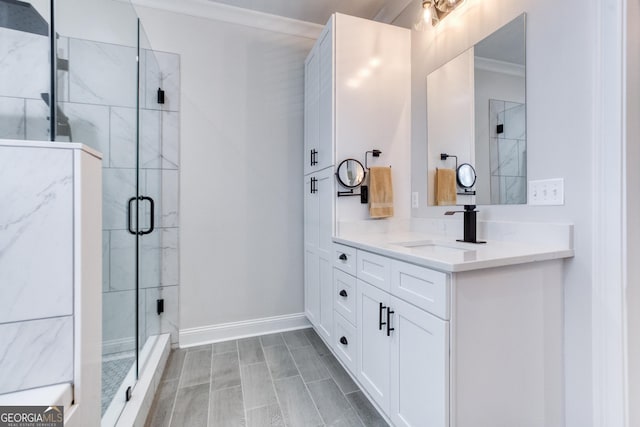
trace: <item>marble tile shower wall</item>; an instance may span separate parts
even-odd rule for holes
[[[525,104],[492,99],[489,106],[490,152],[491,182],[491,204],[517,204],[526,203],[526,133]],[[503,125],[503,133],[497,133],[497,125]]]
[[[81,142],[103,152],[103,337],[105,354],[131,350],[135,347],[135,240],[127,230],[127,200],[136,193],[136,75],[136,48],[71,38],[59,37],[58,42],[58,56],[69,60],[69,71],[57,71],[59,108],[68,117],[73,142]],[[155,232],[140,238],[140,308],[146,315],[140,316],[140,334],[143,338],[150,335],[171,332],[173,342],[177,342],[178,302],[178,209],[180,74],[179,55],[145,50],[141,53],[140,148],[140,192],[155,199]],[[1,28],[0,33],[0,138],[49,140],[48,108],[41,98],[41,93],[48,93],[48,40],[44,37]],[[159,297],[165,299],[165,311],[160,317],[156,313],[156,301]],[[165,91],[165,104],[157,104],[156,97],[159,86]],[[148,212],[144,212],[141,226],[148,227]],[[57,140],[70,140],[65,135]]]

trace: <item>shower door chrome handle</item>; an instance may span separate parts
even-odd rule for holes
[[[154,229],[155,205],[154,201],[151,197],[145,196],[140,196],[139,199],[141,200],[145,200],[149,201],[150,205],[150,226],[148,230],[143,231],[139,231],[139,235],[144,235],[152,233]]]
[[[131,216],[132,212],[131,203],[137,199],[137,197],[133,197],[129,199],[128,204],[128,230],[130,234],[137,234],[135,230],[133,230],[132,225],[132,220]]]

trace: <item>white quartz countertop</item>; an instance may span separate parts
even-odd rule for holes
[[[334,242],[434,269],[447,272],[460,272],[526,263],[572,257],[574,253],[573,249],[562,247],[556,244],[530,243],[521,243],[487,240],[486,244],[477,244],[458,242],[453,237],[408,231],[397,232],[377,233],[353,232],[332,238]]]

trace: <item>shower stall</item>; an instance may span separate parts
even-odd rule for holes
[[[170,333],[172,343],[177,343],[178,273],[179,71],[179,55],[152,50],[133,5],[107,0],[48,0],[40,1],[0,0],[0,138],[84,143],[102,153],[103,186],[102,361],[102,425],[114,426],[136,385],[137,378],[144,372],[151,349],[160,334]]]

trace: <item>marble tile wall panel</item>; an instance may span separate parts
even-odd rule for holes
[[[25,147],[2,147],[0,157],[0,198],[2,205],[0,212],[0,297],[0,323],[72,314],[73,276],[73,203],[72,154],[71,150],[51,149],[36,149]]]
[[[179,55],[164,52],[145,50],[144,70],[145,88],[145,108],[150,109],[159,109],[173,111],[178,111],[180,108],[180,59]],[[157,104],[157,88],[162,88],[165,92],[165,104]]]
[[[136,195],[136,169],[103,168],[103,229],[110,230],[125,230],[128,225],[128,199]]]
[[[113,107],[111,111],[111,149],[112,153],[110,166],[121,168],[135,168],[137,159],[136,146],[136,109]],[[162,137],[161,111],[141,110],[140,115],[140,167],[144,169],[149,168],[162,168]]]
[[[60,317],[5,324],[0,325],[0,364],[2,371],[0,378],[0,394],[15,391],[72,381],[73,377],[73,316]]]
[[[162,114],[162,156],[163,160],[162,165],[162,169],[178,169],[179,161],[179,143],[180,139],[179,134],[179,113],[163,111]]]
[[[179,228],[166,228],[162,230],[162,251],[161,274],[161,282],[163,286],[179,285]]]
[[[26,138],[27,140],[46,141],[50,140],[50,134],[49,109],[45,103],[40,99],[25,99],[26,111],[25,124]]]
[[[102,234],[102,288],[103,292],[109,291],[110,277],[110,249],[111,245],[110,240],[110,231],[103,231]]]
[[[518,140],[519,148],[518,150],[519,154],[519,176],[523,177],[527,177],[527,157],[526,140]]]
[[[69,71],[58,67],[57,76],[57,82],[56,91],[58,102],[69,102]],[[57,40],[57,57],[61,60],[69,60],[69,37],[59,37]]]
[[[136,299],[135,290],[112,292],[103,293],[103,313],[102,317],[103,335],[103,354],[109,354],[131,350],[135,349],[135,305]]]
[[[26,136],[26,110],[25,99],[0,96],[0,139],[16,139],[23,140]]]
[[[110,154],[109,143],[110,122],[109,111],[109,107],[97,105],[70,103],[60,103],[59,106],[63,113],[67,116],[72,129],[72,141],[82,143],[97,150],[103,154],[102,162],[103,166],[108,166]]]
[[[112,230],[110,233],[110,259],[109,272],[110,280],[108,290],[113,291],[134,290],[136,277],[135,272],[136,259],[135,251],[136,237],[125,230]]]
[[[155,208],[154,219],[156,227],[178,227],[178,170],[145,170],[146,178],[145,194],[151,197],[155,200]],[[145,218],[148,218],[150,214],[150,205],[145,203]]]
[[[167,286],[169,287],[151,288],[145,289],[146,295],[146,308],[147,328],[147,336],[164,333],[171,333],[171,343],[177,343],[178,337],[178,321],[179,291],[178,286]],[[160,315],[157,314],[157,300],[161,298],[164,299],[164,312]]]
[[[526,139],[526,133],[525,106],[524,104],[509,102],[505,102],[504,131],[504,138],[509,139],[515,139],[522,140]]]
[[[0,96],[40,99],[40,93],[49,93],[49,37],[4,28],[0,28]]]
[[[504,177],[505,181],[505,200],[504,198],[506,204],[517,204],[526,203],[527,200],[526,195],[526,178],[520,177],[508,177]]]
[[[69,82],[69,101],[73,102],[115,106],[124,106],[134,108],[136,104],[137,79],[136,48],[90,41],[71,38],[69,42],[69,59],[70,63]]]
[[[157,287],[161,285],[161,265],[163,257],[162,229],[157,229],[149,235],[140,236],[139,243],[140,250],[139,255],[139,284],[140,288]]]
[[[519,176],[519,171],[520,160],[519,151],[519,145],[517,140],[503,139],[498,140],[499,175],[506,176]]]

